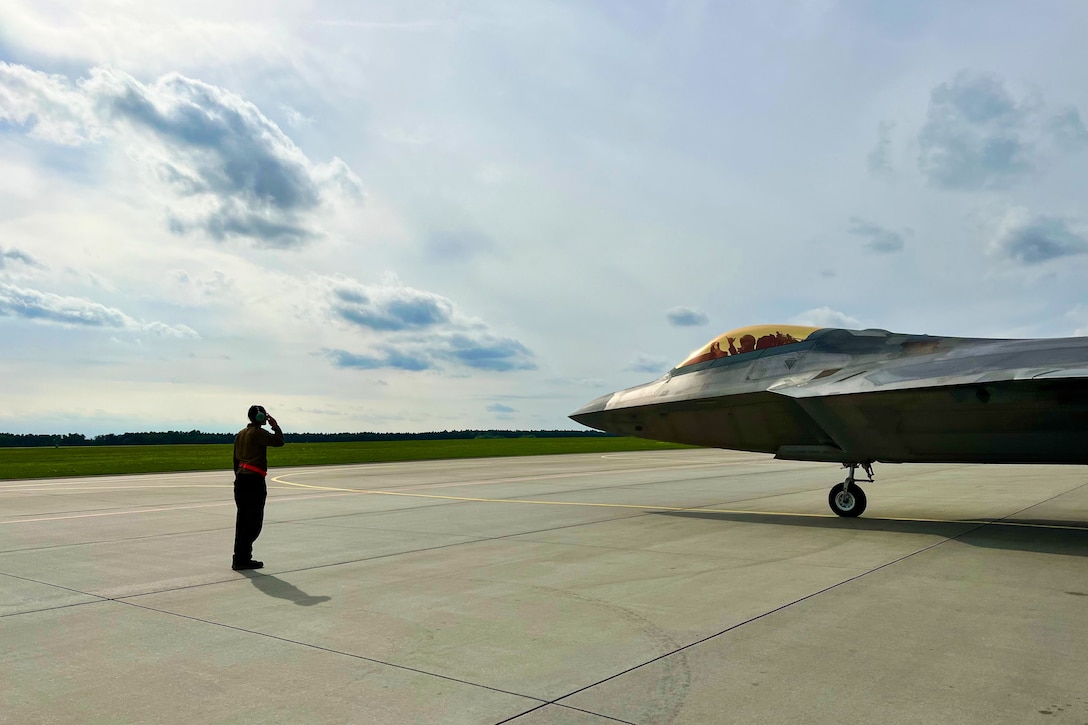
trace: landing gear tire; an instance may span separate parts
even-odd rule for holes
[[[848,489],[844,490],[845,482],[833,487],[829,493],[828,501],[833,512],[839,516],[846,517],[858,517],[864,512],[867,502],[864,491],[856,484],[851,484]]]

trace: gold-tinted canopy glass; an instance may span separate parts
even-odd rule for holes
[[[797,325],[755,325],[734,329],[721,335],[691,353],[677,368],[684,367],[709,360],[802,342],[812,333],[823,328]]]

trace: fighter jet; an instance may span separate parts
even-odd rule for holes
[[[859,466],[873,482],[872,463],[1003,463],[1088,464],[1088,337],[1045,339],[983,339],[900,334],[878,329],[856,330],[788,325],[761,325],[730,330],[695,351],[657,380],[596,398],[569,417],[589,427],[621,435],[709,447],[768,453],[785,460],[836,462],[849,470],[844,481],[830,489],[829,507],[839,516],[858,517],[866,508],[867,498],[854,477]]]

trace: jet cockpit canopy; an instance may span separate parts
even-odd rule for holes
[[[824,328],[798,325],[755,325],[735,329],[718,336],[705,345],[695,350],[675,368],[682,368],[709,360],[732,356],[802,342],[811,334]]]

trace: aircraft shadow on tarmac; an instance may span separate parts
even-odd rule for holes
[[[933,522],[892,519],[790,516],[778,514],[701,511],[659,511],[654,515],[800,527],[873,531],[912,534],[927,534],[953,538],[972,546],[1059,555],[1088,557],[1088,523],[1081,521],[1031,520],[1010,518],[995,520],[991,523],[984,519]]]
[[[290,583],[269,574],[262,574],[256,571],[247,570],[242,572],[258,590],[267,595],[272,597],[289,600],[300,606],[311,606],[332,600],[330,596],[314,596],[306,593]]]

